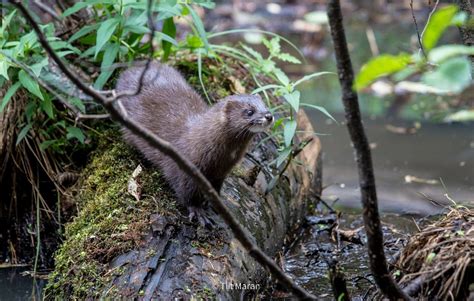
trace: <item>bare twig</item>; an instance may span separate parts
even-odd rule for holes
[[[428,18],[426,23],[427,25],[429,23],[432,16],[436,10],[438,6],[439,2],[439,0],[437,0],[433,8],[429,14]],[[421,38],[422,38],[424,34],[427,27],[426,26],[425,24],[425,26],[421,34]]]
[[[410,298],[398,287],[389,273],[383,247],[383,236],[378,209],[375,181],[369,144],[363,127],[361,119],[357,93],[353,90],[354,74],[346,40],[342,19],[341,7],[338,0],[330,0],[327,7],[332,39],[334,44],[335,53],[339,78],[342,89],[342,99],[345,110],[348,129],[355,151],[358,168],[361,193],[361,197],[363,208],[363,218],[368,240],[368,249],[370,268],[374,275],[375,281],[385,296],[392,300],[410,300]]]
[[[232,215],[228,208],[225,206],[218,193],[211,184],[196,166],[184,156],[173,146],[136,122],[123,114],[115,105],[114,98],[106,98],[95,90],[84,84],[64,63],[57,55],[48,42],[37,24],[33,19],[28,11],[21,2],[10,0],[13,5],[18,8],[32,27],[37,35],[40,43],[48,54],[56,63],[62,72],[80,89],[85,93],[104,106],[114,120],[145,140],[158,150],[173,159],[181,170],[182,170],[194,180],[202,192],[211,202],[213,206],[230,228],[236,238],[256,261],[269,270],[272,275],[300,299],[311,300],[316,300],[318,299],[296,284],[290,277],[286,275],[274,261],[269,257],[254,243],[255,239],[246,231]],[[150,2],[148,7],[151,7]]]
[[[415,32],[416,30],[419,45],[422,53],[425,58],[427,57],[422,43],[421,34],[420,34],[416,18],[414,13],[413,4],[413,0],[410,0],[410,7],[415,27]]]

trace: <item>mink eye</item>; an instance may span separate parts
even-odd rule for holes
[[[252,116],[254,114],[254,110],[250,109],[246,111],[247,116]]]

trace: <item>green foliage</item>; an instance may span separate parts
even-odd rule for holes
[[[377,79],[384,76],[394,75],[394,80],[403,80],[410,76],[418,74],[423,74],[423,82],[428,85],[439,88],[444,89],[448,92],[459,93],[469,84],[471,77],[469,70],[468,62],[459,58],[474,54],[474,47],[470,47],[462,45],[446,45],[435,47],[439,39],[448,27],[454,25],[459,25],[466,20],[464,13],[458,13],[457,6],[450,5],[436,11],[432,16],[423,31],[422,42],[426,57],[417,54],[410,55],[403,53],[394,56],[385,54],[372,58],[370,61],[363,65],[355,80],[354,89],[361,90]],[[454,73],[454,68],[460,68],[461,74],[457,76]],[[460,79],[459,83],[453,82]],[[441,85],[437,84],[441,81]]]
[[[381,55],[376,57],[372,59],[363,66],[360,71],[356,78],[354,85],[355,89],[359,90],[365,87],[372,82],[382,76],[392,74],[403,69],[411,62],[411,57],[407,54],[403,53],[395,56],[391,55]]]

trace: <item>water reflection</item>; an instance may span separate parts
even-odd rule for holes
[[[25,272],[29,271],[31,269],[27,267],[0,268],[0,301],[40,300],[41,300],[41,291],[45,285],[46,281],[44,280],[34,280],[33,277],[21,275]]]

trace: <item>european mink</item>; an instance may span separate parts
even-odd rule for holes
[[[179,72],[170,66],[155,63],[151,63],[144,77],[141,93],[135,96],[122,98],[122,103],[128,115],[136,121],[173,145],[199,168],[211,183],[215,189],[219,192],[226,176],[244,155],[248,145],[254,134],[265,130],[273,122],[273,117],[258,95],[234,95],[225,97],[210,108],[205,102],[185,80]],[[144,140],[124,128],[123,133],[125,140],[136,148],[150,161],[161,169],[166,179],[173,189],[179,201],[188,208],[191,220],[194,216],[201,222],[209,223],[202,210],[206,203],[202,197],[195,182],[182,171],[171,159],[155,149]],[[118,79],[116,92],[136,91],[142,73],[146,67],[132,67],[122,73]]]

